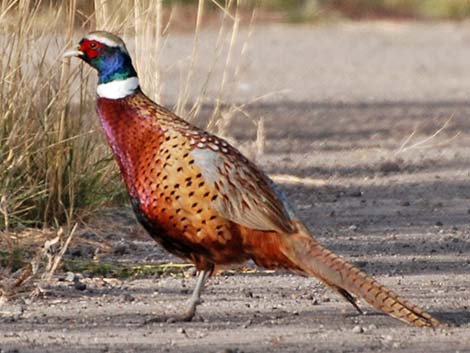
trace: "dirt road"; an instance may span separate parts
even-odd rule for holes
[[[313,280],[282,273],[260,272],[221,275],[210,280],[196,322],[141,325],[149,317],[180,311],[194,283],[189,270],[186,276],[167,276],[130,280],[104,279],[98,276],[80,279],[87,285],[85,290],[76,289],[71,281],[59,281],[51,294],[31,304],[15,303],[5,308],[0,322],[0,347],[3,352],[353,352],[470,352],[470,154],[470,104],[467,99],[470,88],[470,25],[438,24],[434,25],[374,23],[301,27],[272,26],[256,28],[238,92],[233,101],[243,101],[276,90],[291,90],[246,108],[251,116],[264,116],[266,124],[266,145],[264,154],[256,161],[272,175],[289,175],[283,186],[302,218],[322,242],[453,327],[435,331],[415,329],[371,310],[364,316],[358,316],[352,308]],[[178,261],[159,250],[123,216],[113,216],[123,221],[98,240],[124,245],[121,258],[132,263]],[[229,132],[241,143],[252,140],[255,134],[252,124],[241,116],[233,121]],[[172,39],[165,61],[181,54],[179,49],[188,38],[181,35]],[[173,90],[170,86],[165,98],[171,102]]]

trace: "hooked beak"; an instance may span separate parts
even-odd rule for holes
[[[77,48],[70,49],[63,54],[63,58],[74,57],[81,57],[85,54],[83,52],[79,50],[79,47],[75,47]]]

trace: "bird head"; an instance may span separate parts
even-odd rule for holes
[[[77,47],[66,52],[63,57],[78,57],[87,63],[98,71],[99,80],[99,84],[104,84],[118,80],[125,80],[132,77],[138,77],[133,65],[130,56],[123,40],[114,34],[104,31],[95,31],[86,35],[79,43]]]

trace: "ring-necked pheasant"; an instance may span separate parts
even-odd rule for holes
[[[365,300],[374,307],[391,316],[419,327],[437,327],[439,322],[420,308],[404,299],[317,242],[294,214],[279,188],[259,169],[226,141],[197,128],[151,100],[140,90],[138,77],[125,44],[119,37],[104,31],[91,32],[82,39],[76,49],[69,51],[64,55],[79,57],[98,71],[97,110],[103,128],[121,171],[137,218],[153,238],[168,251],[194,263],[199,273],[197,283],[189,303],[189,308],[180,319],[189,321],[193,317],[205,282],[216,266],[238,263],[251,259],[260,266],[271,269],[282,268],[316,277],[359,310],[354,295]]]

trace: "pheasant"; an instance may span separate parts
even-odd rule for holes
[[[360,312],[355,297],[363,299],[375,308],[393,317],[418,327],[437,327],[441,323],[429,314],[403,298],[316,241],[307,228],[296,216],[281,190],[259,169],[226,141],[192,125],[151,100],[141,90],[136,71],[124,42],[116,35],[103,31],[94,31],[85,36],[76,47],[63,56],[80,58],[98,71],[97,112],[104,132],[118,164],[137,218],[153,239],[169,252],[193,263],[198,271],[197,281],[187,309],[179,319],[189,321],[194,317],[205,282],[212,274],[215,267],[242,263],[250,259],[260,266],[270,269],[285,269],[298,273],[315,277],[349,302]]]

